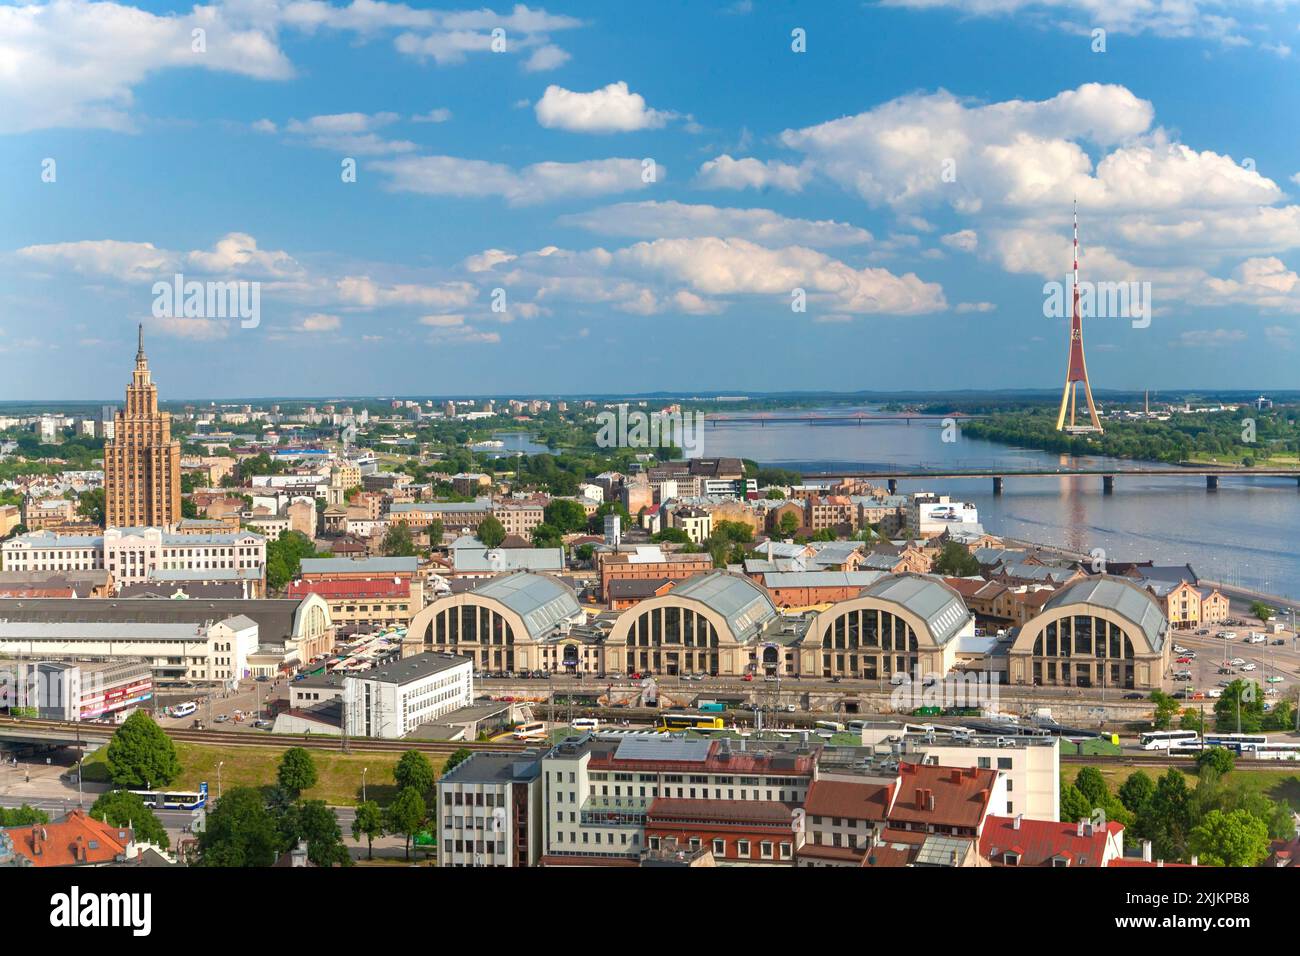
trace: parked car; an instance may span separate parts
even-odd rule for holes
[[[1258,667],[1253,663],[1247,663],[1242,665],[1240,669],[1245,672],[1246,671],[1253,671]]]
[[[254,727],[258,729],[269,730],[273,727],[273,723],[270,720],[260,719],[254,723]]]
[[[1139,700],[1144,699],[1144,695],[1140,693],[1136,692],[1131,692],[1125,694],[1123,699],[1128,700]]]
[[[753,675],[746,673],[741,678],[742,681],[751,682],[753,681]]]
[[[224,723],[230,721],[230,716],[223,714],[221,714],[214,717],[214,723]]]
[[[1176,663],[1181,664],[1188,664],[1192,663],[1192,658],[1185,656],[1183,656],[1176,659]]]

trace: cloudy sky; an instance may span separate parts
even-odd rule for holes
[[[1097,316],[1085,328],[1094,388],[1236,387],[1266,390],[1300,385],[1300,148],[1300,2],[1273,0],[895,0],[862,3],[676,2],[441,8],[366,0],[232,0],[201,6],[59,0],[0,5],[0,167],[6,179],[0,239],[0,399],[115,397],[129,375],[136,323],[144,322],[155,371],[167,398],[283,395],[1054,387],[1064,378],[1067,319],[1044,316],[1044,282],[1063,282],[1069,269],[1071,200],[1079,199],[1083,279],[1151,284],[1151,322]],[[215,315],[160,315],[154,284],[180,275],[189,283],[258,282],[258,326]]]

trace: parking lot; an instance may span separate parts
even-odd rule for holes
[[[289,698],[289,678],[281,678],[262,681],[251,679],[241,681],[238,688],[230,691],[201,689],[168,691],[165,695],[161,693],[155,716],[163,727],[190,728],[197,719],[206,727],[233,730],[255,730],[259,715],[268,722],[273,721],[273,700]],[[171,717],[163,713],[163,707],[189,700],[197,704],[197,711],[184,717]]]
[[[1280,634],[1265,631],[1258,625],[1213,625],[1207,628],[1171,632],[1173,645],[1169,678],[1176,694],[1191,699],[1215,699],[1225,686],[1238,679],[1253,680],[1261,686],[1268,697],[1281,699],[1300,683],[1300,651],[1294,634],[1288,631]],[[1252,632],[1265,635],[1263,641],[1253,643],[1247,638]],[[1179,673],[1191,674],[1190,680],[1175,678]]]

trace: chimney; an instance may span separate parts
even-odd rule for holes
[[[1198,866],[1198,855],[1192,855],[1190,862],[1192,867]]]
[[[1164,863],[1163,859],[1156,861],[1156,866],[1159,868],[1163,868],[1164,864]]]
[[[1085,821],[1083,825],[1084,836],[1089,837],[1093,836],[1093,825],[1091,821]]]
[[[1150,840],[1141,840],[1141,858],[1143,861],[1148,863],[1152,862],[1152,844]]]
[[[932,811],[935,809],[935,798],[932,790],[927,789],[925,792],[926,794],[926,809]]]
[[[1077,823],[1076,836],[1079,837],[1084,837],[1084,829],[1085,823],[1081,818]]]
[[[951,782],[955,784],[960,784],[962,777],[962,770],[955,768],[951,771],[950,778]]]
[[[1023,814],[1017,814],[1013,820],[1013,829],[1017,831],[1021,829],[1021,823],[1023,818]]]
[[[32,834],[32,839],[33,855],[38,856],[43,855],[43,847],[47,837],[44,827],[38,825],[33,827]]]
[[[918,788],[915,792],[915,805],[916,809],[921,810],[925,808],[925,790]]]

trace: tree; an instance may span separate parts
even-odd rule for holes
[[[410,787],[423,796],[432,790],[435,780],[435,774],[432,764],[423,752],[416,750],[409,750],[402,755],[394,769],[394,778],[400,791]]]
[[[491,549],[499,547],[505,537],[505,529],[501,522],[494,516],[490,515],[479,524],[477,531],[477,537],[487,548]]]
[[[1216,866],[1237,867],[1254,867],[1263,862],[1269,852],[1269,837],[1266,824],[1245,810],[1226,812],[1217,809],[1208,812],[1202,822],[1191,830],[1188,848],[1199,857],[1199,863]]]
[[[669,543],[686,544],[691,543],[690,535],[683,529],[678,527],[666,527],[653,535],[652,540],[657,543]]]
[[[800,516],[794,511],[787,511],[781,515],[781,517],[778,522],[778,530],[783,537],[791,537],[798,531],[802,524]]]
[[[404,523],[395,523],[390,526],[385,534],[381,546],[382,555],[392,557],[410,557],[415,555],[416,551],[410,530]]]
[[[384,835],[384,815],[378,804],[374,801],[365,801],[357,806],[352,826],[352,834],[355,841],[359,841],[363,835],[367,838],[368,848],[368,858],[373,858],[373,840]]]
[[[427,816],[427,806],[419,791],[412,787],[407,787],[402,789],[387,810],[386,815],[385,829],[392,833],[405,835],[405,843],[406,859],[410,860],[410,846],[414,835],[419,832]]]
[[[277,777],[279,785],[294,799],[298,798],[301,794],[315,786],[318,780],[318,775],[312,755],[304,747],[294,747],[285,751],[278,768]]]
[[[472,753],[469,749],[462,747],[453,752],[448,758],[442,769],[442,773],[444,776],[458,765],[471,757]]]
[[[1182,711],[1179,723],[1180,729],[1187,730],[1193,730],[1199,733],[1203,733],[1204,729],[1204,720],[1200,711],[1193,708],[1187,708]]]
[[[1084,767],[1078,771],[1074,785],[1089,802],[1090,808],[1103,808],[1110,797],[1109,789],[1104,778],[1098,769],[1091,767]]]
[[[163,848],[169,847],[170,843],[166,829],[139,795],[126,790],[114,790],[103,793],[92,806],[89,813],[92,818],[120,827],[131,826],[137,841],[155,844]]]
[[[1234,768],[1235,758],[1232,752],[1223,747],[1212,747],[1201,750],[1196,757],[1196,763],[1198,770],[1203,772],[1207,767],[1213,769],[1217,774],[1222,775],[1228,773]]]
[[[445,526],[442,518],[433,518],[429,523],[427,531],[431,548],[437,548],[441,546],[445,532]]]
[[[351,863],[335,813],[321,800],[309,800],[290,808],[281,821],[281,830],[284,845],[292,847],[304,840],[307,844],[308,859],[318,867],[345,866]]]
[[[1156,785],[1144,771],[1138,770],[1130,775],[1120,787],[1118,791],[1118,796],[1122,804],[1137,817],[1141,816],[1145,811],[1156,789]]]
[[[49,815],[44,811],[24,804],[17,808],[8,808],[0,807],[0,827],[4,828],[11,827],[27,826],[35,824],[49,824]]]
[[[1155,792],[1148,803],[1145,814],[1139,817],[1135,828],[1138,835],[1150,840],[1158,858],[1168,860],[1181,859],[1185,855],[1188,835],[1192,826],[1191,811],[1191,797],[1184,775],[1177,769],[1171,768],[1157,780]]]
[[[1153,719],[1153,723],[1156,728],[1162,730],[1168,729],[1174,716],[1180,709],[1178,701],[1170,695],[1160,690],[1153,690],[1149,698],[1155,706],[1155,711]]]
[[[130,715],[113,736],[108,745],[106,757],[109,774],[115,785],[129,789],[146,789],[162,787],[174,781],[182,772],[173,742],[145,711],[137,710]]]
[[[559,530],[550,524],[542,523],[534,528],[532,534],[532,544],[538,548],[558,548],[563,546],[562,536]]]
[[[206,828],[199,838],[201,865],[220,867],[270,867],[283,846],[280,832],[259,791],[249,787],[238,787],[227,791],[218,801],[206,820]]]
[[[571,533],[586,529],[588,524],[586,509],[577,501],[566,499],[557,499],[551,501],[544,510],[544,522],[558,529],[561,534]]]
[[[934,565],[935,572],[955,577],[966,577],[978,575],[980,571],[980,565],[976,558],[959,543],[955,541],[949,541],[944,546]]]
[[[92,522],[103,527],[105,520],[105,491],[102,487],[80,493],[78,497],[77,513],[87,518]]]
[[[1263,704],[1258,684],[1254,682],[1237,679],[1224,689],[1221,697],[1215,702],[1214,709],[1216,728],[1225,731],[1236,731],[1240,722],[1240,731],[1244,733],[1257,733],[1263,729],[1264,717]]]
[[[1265,624],[1274,616],[1275,612],[1272,607],[1261,601],[1253,601],[1250,606],[1250,614]]]
[[[1089,801],[1078,789],[1075,785],[1067,783],[1063,778],[1060,785],[1060,817],[1062,821],[1072,823],[1084,819],[1091,819],[1093,809]]]

